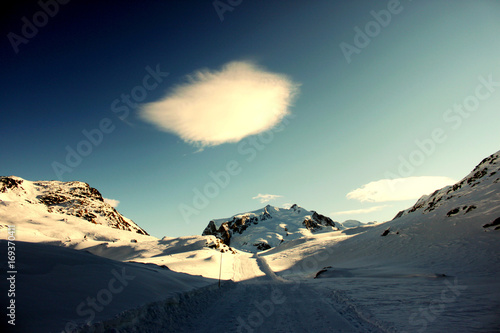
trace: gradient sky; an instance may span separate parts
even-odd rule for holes
[[[120,201],[117,209],[156,237],[200,234],[210,220],[260,208],[268,203],[277,206],[295,203],[338,220],[386,221],[400,210],[411,206],[419,195],[464,177],[481,159],[500,149],[500,1],[377,1],[242,1],[219,15],[212,1],[125,1],[87,2],[74,0],[63,5],[49,18],[35,1],[31,5],[16,3],[2,9],[2,27],[0,89],[0,175],[14,175],[30,180],[81,180],[100,190],[104,197]],[[252,97],[239,109],[240,123],[221,118],[216,108],[225,92],[244,91],[249,93],[271,91],[264,76],[285,81],[276,87],[296,87],[289,99],[273,95],[273,104],[253,104]],[[83,132],[100,128],[108,129],[98,144],[69,172],[54,172],[54,162],[65,164],[67,148],[76,149],[86,138]],[[214,128],[223,135],[226,128],[245,136],[233,142],[189,141],[183,133],[199,134]],[[230,62],[250,67],[256,78],[247,90],[227,69]],[[146,91],[136,107],[115,113],[123,93],[129,95],[134,92]],[[213,88],[207,78],[208,93],[204,95],[194,88],[202,76],[218,78],[228,74],[227,85]],[[227,169],[228,165],[233,172],[226,187],[215,184],[210,175]],[[255,113],[262,121],[260,136],[244,132]],[[157,81],[146,81],[151,90],[143,90],[145,77],[157,68],[165,74]],[[25,22],[33,22],[34,15],[40,25],[36,33],[24,28],[29,38],[22,39]],[[143,115],[147,107],[153,105],[164,123]],[[208,186],[214,195],[203,201],[195,196]],[[393,11],[389,20],[381,14],[382,24],[376,23],[373,13],[384,13]],[[179,104],[153,104],[180,96],[184,97]],[[194,117],[167,129],[180,116]],[[198,104],[186,112],[184,107],[194,99]],[[358,32],[367,29],[370,36],[364,40]],[[234,134],[226,134],[222,140],[230,141]],[[346,44],[352,53],[345,57]]]

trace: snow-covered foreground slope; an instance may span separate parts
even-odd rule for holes
[[[334,299],[306,283],[297,283],[276,276],[263,259],[253,254],[252,258],[241,256],[236,259],[238,267],[251,267],[256,264],[262,275],[258,277],[236,283],[224,283],[221,289],[204,289],[180,299],[174,306],[161,302],[126,312],[114,319],[101,322],[82,330],[82,332],[103,332],[118,328],[119,332],[271,332],[384,332],[375,320],[365,318],[348,304]]]
[[[351,229],[345,230],[343,239],[328,233],[284,248],[277,247],[261,254],[278,274],[285,278],[299,280],[305,276],[312,278],[322,271],[314,281],[315,288],[324,289],[324,293],[340,293],[368,315],[378,318],[385,328],[411,332],[439,332],[443,331],[464,332],[488,332],[500,330],[500,290],[498,280],[500,273],[500,232],[494,224],[500,216],[499,154],[496,153],[485,160],[457,185],[445,188],[419,200],[415,206],[391,221],[378,225],[366,227],[356,234],[348,235]]]
[[[17,241],[57,245],[85,251],[113,260],[154,263],[160,266],[165,265],[175,271],[212,278],[218,278],[221,258],[224,262],[222,269],[222,279],[229,279],[240,280],[256,276],[252,272],[250,276],[233,273],[233,257],[239,255],[252,256],[246,253],[241,253],[223,244],[214,236],[189,236],[176,238],[166,237],[159,239],[155,237],[143,235],[102,225],[94,224],[75,216],[65,216],[63,221],[59,213],[50,213],[42,206],[25,205],[15,202],[0,201],[0,239],[7,239],[7,232],[9,224],[15,226]]]
[[[179,293],[213,284],[212,280],[196,276],[173,272],[167,268],[154,265],[118,262],[80,251],[62,247],[43,244],[16,242],[16,258],[17,272],[15,286],[16,318],[16,326],[8,326],[8,331],[25,332],[73,332],[76,326],[111,318],[123,311],[172,297]],[[7,258],[7,241],[0,240],[0,256]],[[6,277],[0,280],[0,287],[2,291],[8,290]],[[2,260],[2,273],[7,271],[6,262]],[[2,319],[2,327],[6,327],[6,321]]]
[[[84,323],[88,320],[93,323],[111,318],[122,311],[132,309],[151,302],[166,301],[173,295],[204,286],[216,287],[222,260],[221,279],[238,281],[264,275],[250,254],[236,252],[212,236],[165,237],[160,239],[136,231],[140,228],[130,230],[110,223],[109,215],[99,216],[98,223],[92,223],[75,211],[93,211],[92,209],[115,213],[125,221],[130,221],[101,200],[93,198],[86,183],[31,182],[15,177],[4,177],[9,187],[0,193],[0,239],[7,240],[10,226],[15,227],[16,261],[18,265],[17,284],[17,327],[8,326],[9,330],[16,329],[22,332],[54,332],[63,330],[67,322]],[[106,286],[116,274],[121,274],[124,267],[136,276],[124,292],[116,295],[112,292],[113,300],[100,311],[101,305],[96,305],[95,317],[90,317],[88,306],[77,307],[89,297],[97,298],[98,293],[102,290],[103,303],[107,302]],[[39,200],[49,195],[45,187],[35,188],[30,184],[42,184],[49,183],[52,194],[55,187],[66,187],[57,195],[69,197],[84,192],[85,198],[67,200],[61,205],[49,206]],[[3,260],[1,290],[8,290],[4,273],[8,270]],[[240,254],[249,260],[241,266],[233,259]],[[2,240],[0,253],[5,259],[7,247]],[[69,323],[67,332],[73,332]]]

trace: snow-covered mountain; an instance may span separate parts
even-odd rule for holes
[[[357,220],[355,220],[349,219],[351,220],[346,220],[343,222],[341,224],[343,228],[354,228],[362,226],[367,225],[367,224]],[[370,224],[372,224],[371,222]]]
[[[68,216],[76,217],[93,224],[108,226],[117,229],[129,231],[143,235],[148,235],[146,231],[141,228],[131,220],[123,216],[113,207],[104,201],[103,197],[97,189],[90,187],[87,183],[76,181],[69,182],[51,181],[30,181],[14,176],[8,177],[0,177],[0,203],[6,211],[15,211],[19,213],[30,211],[44,211],[48,213],[60,214],[60,223],[68,222]]]
[[[321,295],[330,294],[338,300],[345,300],[368,320],[377,319],[382,331],[407,332],[499,332],[500,318],[497,310],[500,305],[500,291],[498,279],[500,275],[500,185],[498,167],[500,161],[498,152],[483,160],[470,174],[455,185],[448,186],[420,199],[414,206],[400,213],[393,221],[361,227],[361,232],[352,233],[351,229],[314,236],[306,242],[296,241],[276,247],[261,254],[272,270],[282,277],[308,276],[312,279],[317,276],[315,287],[325,288]]]
[[[161,239],[116,227],[91,210],[101,224],[90,223],[79,211],[80,200],[89,200],[91,209],[102,202],[96,192],[83,183],[29,182],[16,177],[2,177],[0,184],[0,248],[0,256],[7,257],[7,227],[15,225],[18,277],[16,283],[17,321],[25,331],[50,332],[60,331],[77,332],[111,331],[116,328],[121,332],[208,332],[275,331],[298,332],[308,331],[391,332],[496,332],[500,326],[497,310],[500,305],[500,290],[498,280],[500,273],[500,210],[499,151],[484,160],[464,180],[422,198],[412,207],[399,213],[396,219],[378,224],[348,220],[342,224],[296,205],[286,209],[270,206],[254,211],[211,221],[205,230],[205,236],[165,237]],[[45,196],[64,196],[68,200],[57,203]],[[7,290],[7,278],[0,279],[0,289]],[[218,277],[229,282],[218,287]],[[55,185],[67,188],[54,191]]]
[[[228,218],[217,219],[211,220],[201,235],[213,235],[220,239],[223,243],[239,249],[243,249],[253,252],[264,250],[275,247],[284,242],[311,235],[317,232],[321,232],[339,230],[343,226],[338,222],[336,222],[327,217],[316,212],[307,210],[295,204],[288,208],[280,208],[268,205],[263,208],[250,212],[238,214]]]
[[[498,190],[500,179],[500,151],[484,159],[464,178],[456,184],[442,188],[429,195],[424,195],[411,207],[398,213],[394,219],[396,219],[411,213],[416,213],[426,214],[452,201],[457,204],[445,213],[448,217],[467,214],[478,208],[480,201],[493,195],[498,195]]]

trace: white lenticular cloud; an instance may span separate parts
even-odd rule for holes
[[[420,177],[412,177],[392,179],[384,179],[368,183],[359,188],[352,191],[345,196],[349,199],[354,199],[363,202],[376,202],[399,201],[414,199],[418,199],[423,195],[429,194],[436,190],[448,185],[454,184],[456,181],[448,177],[428,176],[422,176]]]
[[[284,75],[268,72],[252,63],[239,61],[226,64],[220,71],[200,70],[188,76],[188,82],[178,86],[166,95],[162,100],[144,105],[140,113],[143,119],[156,125],[161,130],[178,135],[186,142],[202,147],[219,145],[223,143],[237,142],[244,138],[270,129],[279,123],[289,112],[289,108],[298,90],[298,85]]]
[[[108,203],[108,204],[114,208],[115,208],[119,205],[120,201],[115,199],[103,198],[104,200],[104,202]]]
[[[272,200],[274,200],[283,196],[279,195],[265,194],[260,194],[260,192],[258,195],[252,198],[252,199],[256,199],[260,200],[261,203],[266,203]]]

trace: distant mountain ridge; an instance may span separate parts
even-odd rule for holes
[[[15,202],[21,205],[36,208],[44,207],[50,213],[58,213],[62,215],[68,215],[80,218],[94,224],[108,226],[117,229],[129,231],[144,235],[149,234],[131,220],[123,216],[113,207],[105,202],[101,194],[97,189],[90,187],[87,183],[76,181],[69,182],[53,181],[30,181],[14,176],[5,177],[3,175],[0,179],[0,202]]]
[[[268,205],[261,209],[249,212],[238,214],[228,218],[218,219],[211,220],[201,235],[213,235],[220,239],[224,244],[251,251],[264,250],[277,246],[283,242],[309,235],[316,232],[330,231],[343,229],[342,224],[331,219],[314,211],[309,211],[295,204],[289,208],[280,208]]]

